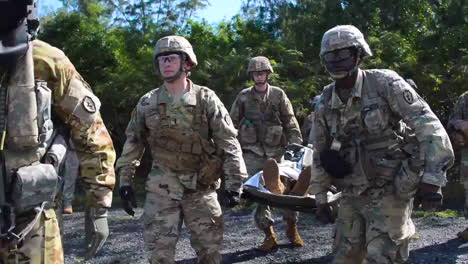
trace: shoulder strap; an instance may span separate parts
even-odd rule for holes
[[[193,122],[194,130],[199,132],[201,136],[205,139],[209,138],[209,125],[207,121],[206,123],[207,118],[203,118],[206,114],[206,102],[203,96],[202,95],[204,89],[201,87],[194,85],[192,88],[197,89],[196,94],[196,101],[197,99],[195,114]]]

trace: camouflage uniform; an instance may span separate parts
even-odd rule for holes
[[[112,200],[112,191],[115,181],[113,166],[115,159],[115,154],[112,142],[99,114],[99,101],[92,93],[88,85],[79,74],[63,52],[41,41],[35,40],[31,44],[34,67],[34,76],[36,80],[44,80],[52,91],[52,102],[55,108],[57,116],[65,122],[70,131],[83,167],[81,178],[85,186],[88,206],[95,207],[110,207]],[[19,263],[39,264],[44,263],[63,263],[63,253],[58,224],[53,208],[46,208],[30,233],[26,237],[24,241],[18,245],[17,251],[12,251],[11,245],[2,244],[0,251],[0,262],[7,263],[15,263],[15,254],[19,259]],[[20,230],[33,220],[34,213],[28,212],[19,212],[16,220]],[[20,161],[8,160],[8,145],[6,156],[7,168],[24,166],[25,159]],[[15,155],[21,154],[27,156],[27,152],[10,154]],[[93,106],[84,106],[85,102]]]
[[[468,141],[468,130],[459,128],[464,124],[468,124],[468,92],[464,92],[459,98],[455,105],[450,117],[448,125],[448,132],[452,140],[452,143],[457,153],[457,158],[459,158],[460,164],[459,171],[460,175],[460,179],[464,179],[463,180],[465,192],[465,217],[468,217],[468,149],[467,145]],[[459,145],[456,138],[458,135],[462,141],[462,145]]]
[[[243,152],[244,158],[249,176],[252,176],[262,169],[265,162],[268,158],[273,158],[280,164],[286,146],[293,143],[302,144],[302,138],[298,123],[295,117],[291,103],[283,90],[278,87],[272,86],[267,83],[267,89],[265,93],[260,93],[256,91],[254,86],[245,89],[240,92],[236,98],[231,108],[230,114],[233,120],[234,124],[239,130],[239,139]],[[255,213],[255,222],[260,229],[264,230],[272,226],[274,222],[272,215],[268,206],[259,204]],[[249,64],[248,71],[249,74],[256,71],[268,71],[272,74],[273,70],[267,58],[261,56],[252,58]],[[287,211],[284,215],[288,222],[295,225],[297,221],[297,212]]]
[[[413,197],[420,182],[443,187],[446,183],[445,171],[453,163],[453,153],[449,139],[443,127],[426,102],[395,72],[388,70],[357,70],[357,78],[348,100],[343,103],[333,83],[325,87],[317,108],[316,119],[312,126],[311,137],[314,150],[314,165],[312,169],[312,179],[309,191],[316,195],[318,205],[327,203],[326,196],[328,188],[332,183],[343,187],[343,195],[338,213],[337,228],[337,239],[333,263],[404,263],[408,257],[408,242],[415,232],[415,227],[411,219]],[[332,176],[322,168],[320,156],[326,150],[336,150],[344,161],[352,167],[352,172],[341,179]],[[338,26],[325,33],[322,42],[322,48],[330,43],[340,43],[340,36],[344,39],[356,36],[363,41],[362,33],[352,26]]]
[[[153,157],[153,167],[147,178],[146,187],[147,194],[143,219],[145,229],[144,234],[145,243],[151,252],[150,263],[174,263],[175,251],[183,222],[191,230],[191,244],[197,254],[199,263],[220,263],[221,259],[220,251],[223,237],[223,215],[217,199],[216,189],[219,188],[219,177],[224,173],[226,189],[239,193],[246,176],[246,171],[239,144],[236,138],[237,134],[227,110],[212,90],[194,84],[188,79],[188,88],[180,98],[176,98],[169,94],[165,85],[148,93],[141,98],[134,111],[126,131],[127,138],[122,155],[116,164],[121,186],[132,185],[135,169],[145,150],[146,141]],[[157,47],[165,44],[179,46],[189,42],[178,36],[169,36],[158,41]],[[203,172],[210,162],[220,158],[224,160],[221,170]]]

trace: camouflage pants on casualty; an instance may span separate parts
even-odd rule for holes
[[[209,264],[217,264],[221,262],[220,249],[222,245],[223,235],[223,215],[214,190],[209,190],[204,192],[200,191],[194,193],[184,194],[182,200],[176,200],[151,192],[147,192],[143,215],[144,227],[144,238],[146,245],[151,252],[150,263],[154,264],[159,263],[175,263],[175,254],[176,244],[179,238],[181,229],[183,222],[190,229],[191,237],[191,245],[195,250],[198,257],[198,263]]]
[[[34,226],[30,233],[26,237],[24,241],[19,243],[16,252],[12,250],[11,245],[5,244],[0,244],[0,264],[13,264],[17,263],[21,264],[64,264],[63,252],[58,223],[55,213],[53,209],[45,209],[40,218]],[[33,219],[34,215],[29,213],[27,216],[21,216],[17,218],[17,225],[20,229],[25,227]],[[18,262],[14,259],[18,257]]]
[[[397,198],[391,193],[383,194],[383,189],[370,189],[364,194],[357,197],[345,193],[340,203],[338,214],[336,238],[334,251],[335,255],[334,259],[332,263],[337,264],[359,264],[363,263],[370,264],[383,264],[404,263],[408,259],[409,253],[408,244],[411,237],[415,232],[415,228],[410,216],[411,216],[413,199],[407,200],[401,200]]]

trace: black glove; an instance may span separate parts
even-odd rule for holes
[[[316,216],[319,221],[324,224],[333,223],[335,222],[336,214],[334,209],[333,206],[327,203],[326,204],[318,205],[316,212]]]
[[[220,203],[223,207],[232,208],[240,204],[240,194],[237,192],[233,191],[223,190],[218,195],[218,199]]]
[[[131,186],[124,186],[120,187],[119,192],[122,202],[122,206],[125,212],[133,217],[135,213],[133,209],[137,207],[137,204],[135,196],[133,190]]]
[[[286,146],[286,150],[291,150],[289,151],[297,152],[303,149],[305,147],[296,143],[291,143],[293,144],[290,144]]]
[[[439,210],[442,206],[443,194],[442,196],[441,188],[438,186],[430,184],[424,183],[420,183],[417,195],[420,200],[421,204],[423,210],[428,211],[435,211]]]
[[[332,177],[340,179],[345,177],[352,173],[352,166],[342,157],[340,155],[338,151],[332,150],[327,149],[322,151],[319,155],[321,164],[325,171],[331,175]]]

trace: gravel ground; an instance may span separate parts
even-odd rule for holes
[[[223,256],[223,263],[253,263],[257,264],[270,263],[330,263],[333,225],[322,225],[317,222],[313,215],[301,214],[299,225],[300,231],[306,244],[304,248],[290,248],[284,233],[285,229],[285,223],[278,214],[275,228],[280,240],[280,246],[277,251],[269,254],[263,254],[253,250],[254,246],[260,244],[263,239],[263,233],[256,229],[253,219],[253,211],[228,211],[225,215],[225,238],[222,252]],[[414,240],[411,245],[410,264],[429,264],[434,263],[447,264],[458,263],[468,264],[468,243],[463,243],[455,238],[455,234],[468,226],[468,221],[461,217],[444,218],[431,216],[415,219],[419,238]],[[85,262],[97,264],[147,263],[142,233],[143,227],[139,220],[143,210],[139,208],[135,218],[126,215],[122,210],[112,209],[109,214],[109,225],[111,234],[104,247],[93,260]],[[65,215],[64,233],[65,263],[83,263],[84,215],[81,211],[70,215]],[[177,247],[176,261],[180,264],[196,263],[195,253],[190,246],[188,230],[184,228]]]

